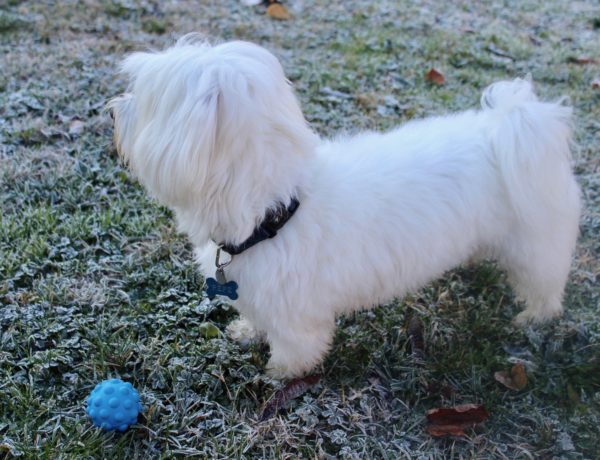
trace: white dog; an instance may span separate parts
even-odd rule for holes
[[[512,286],[525,302],[526,309],[515,318],[517,323],[546,320],[562,313],[561,301],[577,236],[581,196],[570,166],[570,109],[558,103],[539,102],[528,79],[495,83],[483,91],[482,109],[410,122],[387,133],[370,132],[328,141],[320,139],[306,123],[297,100],[277,58],[257,45],[238,41],[212,46],[188,35],[163,52],[133,54],[124,60],[123,71],[131,78],[128,92],[109,103],[114,116],[116,145],[125,162],[152,195],[175,211],[180,230],[190,235],[204,276],[215,277],[216,263],[223,266],[218,286],[230,279],[238,284],[238,298],[233,304],[242,316],[230,329],[235,337],[264,335],[272,348],[268,369],[272,376],[288,378],[306,373],[320,363],[332,341],[336,315],[372,307],[402,296],[471,258],[494,257],[507,272]],[[249,240],[267,219],[271,225],[283,213],[283,223],[276,236],[260,241],[232,258],[222,253]],[[218,244],[225,245],[216,262]]]

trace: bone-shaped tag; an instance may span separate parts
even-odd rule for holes
[[[235,281],[231,281],[224,283],[219,283],[216,279],[212,278],[206,278],[207,290],[207,294],[210,300],[214,299],[216,295],[223,295],[228,297],[233,300],[236,300],[238,297],[237,290],[238,286]]]

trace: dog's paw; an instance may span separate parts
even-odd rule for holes
[[[520,327],[524,327],[530,324],[538,324],[542,323],[547,322],[555,318],[560,316],[562,312],[562,308],[561,306],[553,308],[547,308],[539,310],[538,309],[534,310],[529,308],[524,310],[515,317],[512,322],[514,326]]]
[[[267,364],[265,370],[267,376],[273,379],[280,380],[288,380],[305,376],[311,368],[305,367],[294,367],[289,365],[289,363],[279,362],[270,359]]]
[[[319,364],[311,363],[304,360],[277,359],[273,354],[266,365],[265,371],[268,376],[274,379],[282,380],[286,380],[303,377],[313,372],[321,372]]]
[[[520,328],[525,327],[530,324],[536,322],[536,317],[534,313],[526,310],[518,314],[512,321],[513,325]]]
[[[263,334],[258,331],[250,321],[243,317],[233,321],[227,326],[226,331],[228,337],[239,344],[240,347],[245,348],[249,347],[253,343],[264,340]]]

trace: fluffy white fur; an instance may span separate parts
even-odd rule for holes
[[[129,92],[110,102],[115,118],[115,139],[120,154],[150,193],[175,211],[180,229],[187,234],[197,249],[197,259],[205,276],[214,276],[215,241],[239,244],[247,238],[269,209],[297,195],[301,207],[277,235],[234,257],[225,274],[239,284],[239,299],[233,304],[244,318],[230,329],[239,337],[263,333],[272,348],[268,369],[273,376],[292,377],[308,372],[321,361],[332,340],[336,315],[382,304],[413,290],[471,258],[494,257],[508,273],[512,286],[525,302],[526,309],[515,318],[518,323],[546,320],[562,313],[561,301],[578,232],[580,205],[579,191],[570,167],[570,107],[537,100],[529,80],[518,79],[490,85],[482,95],[482,109],[412,122],[386,133],[369,132],[335,140],[321,140],[307,125],[296,98],[276,58],[260,46],[238,41],[213,46],[185,36],[174,46],[162,52],[136,53],[124,60],[123,69],[130,78]]]

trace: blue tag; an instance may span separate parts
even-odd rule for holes
[[[214,299],[216,295],[222,295],[228,297],[233,300],[236,300],[238,297],[237,290],[238,286],[235,281],[231,281],[224,283],[219,283],[216,279],[212,278],[206,278],[207,294],[210,300]]]

